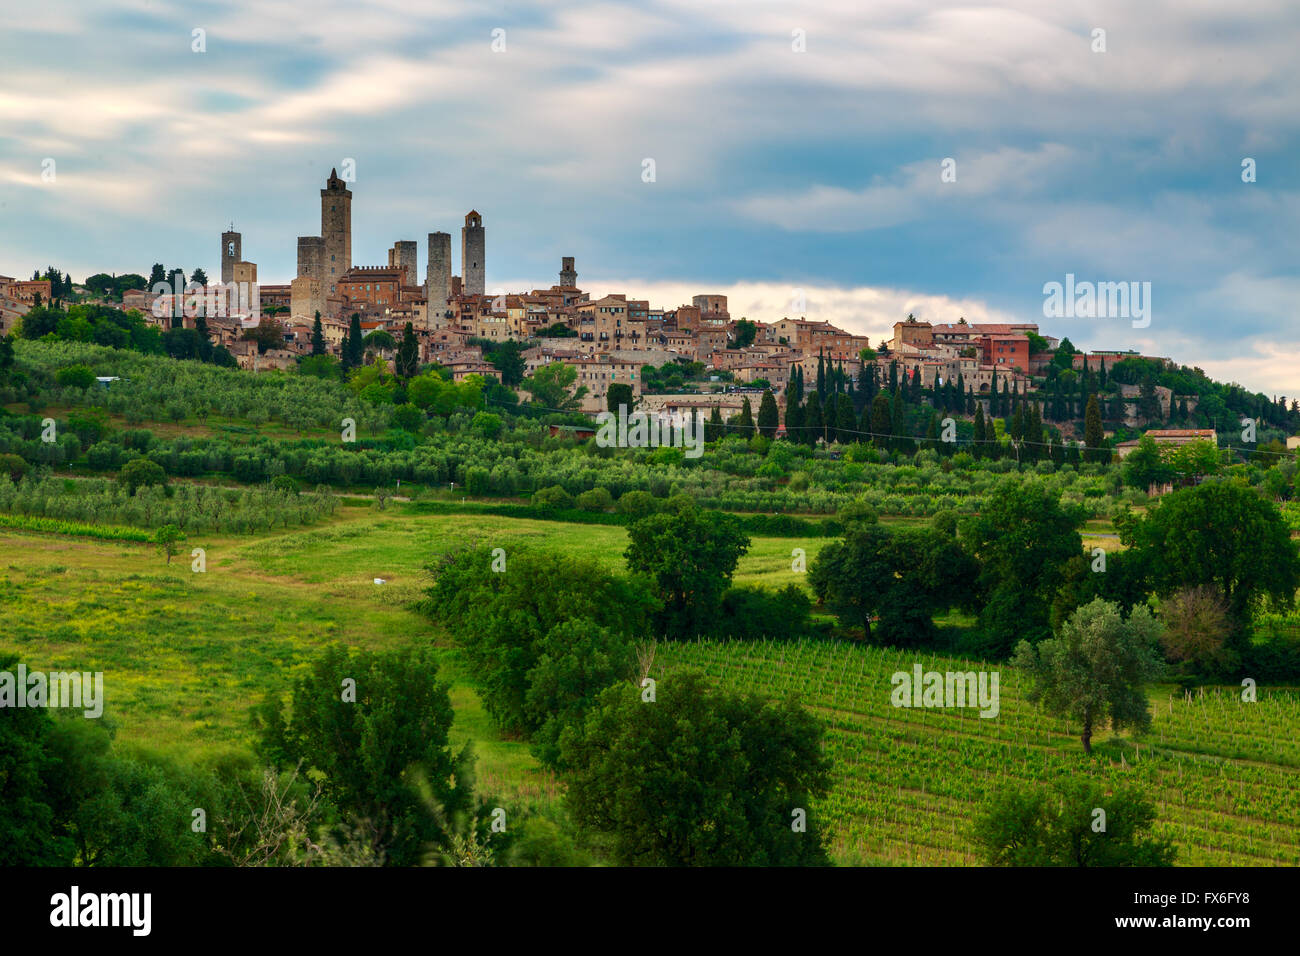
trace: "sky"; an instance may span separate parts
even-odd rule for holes
[[[908,313],[933,321],[1029,321],[1084,348],[1129,348],[1170,358],[1267,394],[1300,397],[1300,5],[1292,0],[952,3],[923,0],[831,0],[813,3],[670,0],[649,3],[233,0],[210,3],[45,0],[5,14],[0,39],[0,274],[22,277],[53,264],[82,281],[93,272],[147,272],[154,261],[219,276],[220,233],[233,222],[264,284],[291,280],[298,236],[319,234],[319,190],[333,167],[353,166],[353,264],[384,265],[394,240],[418,239],[422,276],[430,231],[451,232],[457,272],[464,215],[473,207],[484,216],[488,291],[555,284],[562,255],[576,256],[580,286],[596,295],[618,291],[669,309],[702,292],[729,294],[732,315],[770,321],[798,313],[881,339]],[[1045,317],[1045,285],[1074,282],[1135,282],[1150,290],[1149,324],[1118,315]]]

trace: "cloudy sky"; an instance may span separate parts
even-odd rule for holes
[[[996,6],[901,0],[793,2],[686,0],[642,3],[234,0],[197,4],[152,0],[44,1],[7,14],[0,36],[0,273],[23,276],[50,263],[73,273],[147,271],[154,261],[219,274],[219,234],[233,220],[263,282],[288,282],[296,265],[296,236],[319,234],[319,190],[332,167],[354,160],[353,261],[380,266],[395,239],[423,239],[431,231],[451,231],[459,270],[459,227],[471,206],[485,217],[488,289],[553,284],[562,255],[576,255],[581,286],[597,294],[618,290],[671,308],[698,292],[730,293],[733,314],[769,320],[790,314],[801,293],[809,315],[878,337],[909,311],[932,321],[1026,319],[1088,348],[1131,348],[1171,357],[1262,391],[1300,397],[1300,55],[1300,7],[1291,0],[1004,3]],[[1079,281],[1151,282],[1151,324],[1140,329],[1124,318],[1043,318],[1044,285],[1070,273]],[[205,30],[206,52],[193,52],[195,29]],[[1243,182],[1243,160],[1253,160],[1256,182]]]

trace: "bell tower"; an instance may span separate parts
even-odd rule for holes
[[[337,281],[352,267],[351,238],[351,209],[352,193],[347,187],[345,181],[338,177],[336,168],[332,170],[325,188],[321,190],[321,236],[324,245],[323,277],[326,295],[335,295]]]

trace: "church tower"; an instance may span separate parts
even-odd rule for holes
[[[464,295],[483,295],[485,291],[485,233],[480,215],[474,209],[465,216],[465,224],[462,230],[462,248],[461,269]]]
[[[571,256],[562,257],[562,268],[559,274],[560,286],[564,288],[576,288],[577,284],[577,275],[575,267],[575,258]]]
[[[242,260],[242,237],[240,233],[233,231],[233,223],[231,230],[222,233],[221,272],[221,281],[224,285],[234,281],[234,264]]]
[[[323,262],[325,293],[330,296],[335,294],[337,281],[352,267],[351,236],[351,209],[352,193],[338,176],[336,168],[332,170],[325,188],[321,190],[321,236],[324,245]]]

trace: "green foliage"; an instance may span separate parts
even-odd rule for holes
[[[1168,839],[1151,834],[1155,821],[1155,805],[1136,786],[1120,785],[1109,795],[1100,783],[1088,780],[1065,780],[1051,789],[1006,787],[988,801],[973,826],[972,837],[985,864],[994,866],[1117,867],[1172,866],[1177,852]]]
[[[750,640],[772,637],[787,640],[799,639],[811,633],[810,615],[811,602],[803,588],[793,583],[776,591],[754,585],[739,585],[731,587],[723,595],[721,605],[721,617],[715,632],[720,636]]]
[[[560,742],[560,765],[566,773],[569,807],[576,822],[609,836],[614,860],[619,865],[664,866],[743,866],[822,865],[828,861],[814,803],[828,788],[830,763],[821,753],[822,725],[793,701],[773,704],[716,690],[694,675],[682,674],[659,680],[654,703],[643,702],[641,689],[626,682],[607,689],[583,722],[566,728]],[[800,811],[806,812],[806,832],[795,826]]]
[[[71,387],[85,389],[95,384],[96,377],[92,369],[87,366],[78,364],[66,367],[58,371],[55,376],[56,381],[60,387]]]
[[[1052,599],[1066,579],[1067,563],[1082,554],[1082,540],[1077,529],[1085,517],[1082,508],[1064,503],[1040,478],[1008,479],[1002,481],[985,501],[980,514],[962,526],[962,542],[981,564],[979,584],[986,601],[979,617],[987,654],[1005,657],[1022,637],[1033,644],[1049,636]]]
[[[632,662],[631,640],[642,633],[655,603],[643,584],[606,573],[596,562],[519,547],[497,555],[484,544],[450,554],[429,569],[435,578],[423,610],[445,626],[464,649],[487,711],[504,731],[534,735],[552,718],[579,710],[586,690],[596,691],[629,672]],[[596,655],[588,661],[564,659],[580,651]],[[553,727],[543,739],[553,741],[557,730]],[[574,646],[573,641],[583,630],[589,633]]]
[[[1084,752],[1091,752],[1092,729],[1108,719],[1114,732],[1127,726],[1144,733],[1152,721],[1144,684],[1163,675],[1163,666],[1157,651],[1161,627],[1147,607],[1139,604],[1125,621],[1117,604],[1098,599],[1078,609],[1062,627],[1059,637],[1041,641],[1036,648],[1023,640],[1017,647],[1014,663],[1028,674],[1033,684],[1028,699],[1041,703],[1049,712],[1081,721]]]
[[[1231,481],[1213,481],[1167,494],[1144,516],[1122,515],[1115,521],[1122,540],[1151,589],[1164,597],[1183,587],[1210,586],[1222,596],[1235,623],[1229,644],[1239,651],[1246,648],[1245,628],[1254,606],[1266,596],[1283,606],[1291,606],[1300,583],[1300,554],[1277,507],[1249,488]]]
[[[154,535],[153,540],[159,552],[165,556],[169,565],[172,557],[181,552],[186,536],[176,525],[169,524],[158,528]]]
[[[845,627],[861,627],[870,638],[873,618],[879,618],[878,641],[898,646],[927,646],[936,638],[933,617],[942,610],[971,604],[977,565],[953,536],[931,528],[888,530],[875,522],[873,513],[850,517],[843,540],[823,546],[809,570],[809,582],[819,600],[837,615]]]
[[[635,400],[632,385],[624,383],[611,383],[607,390],[607,409],[617,414],[619,407],[626,407],[630,414],[635,406]]]
[[[136,458],[126,463],[120,470],[118,476],[118,481],[126,487],[133,496],[141,487],[167,484],[167,476],[162,467],[155,462],[147,458]]]
[[[577,379],[577,369],[557,361],[539,367],[533,375],[522,380],[522,387],[532,395],[535,404],[544,408],[555,410],[567,410],[579,408],[580,399],[588,392],[586,386],[579,386],[571,392],[570,391]]]
[[[428,848],[449,846],[447,819],[472,808],[472,760],[469,744],[457,754],[448,742],[453,712],[445,683],[438,682],[437,664],[428,650],[407,648],[385,653],[352,653],[335,645],[317,659],[306,674],[295,681],[288,706],[274,694],[257,710],[258,755],[273,766],[320,774],[324,794],[338,811],[360,828],[366,844],[390,866],[418,865]],[[427,811],[420,792],[433,799],[443,818]]]
[[[629,528],[629,544],[624,556],[631,571],[651,575],[664,607],[655,620],[656,632],[671,639],[713,632],[718,623],[720,599],[728,587],[739,558],[749,549],[750,541],[734,516],[702,511],[691,503],[680,510],[648,516],[633,523]]]

